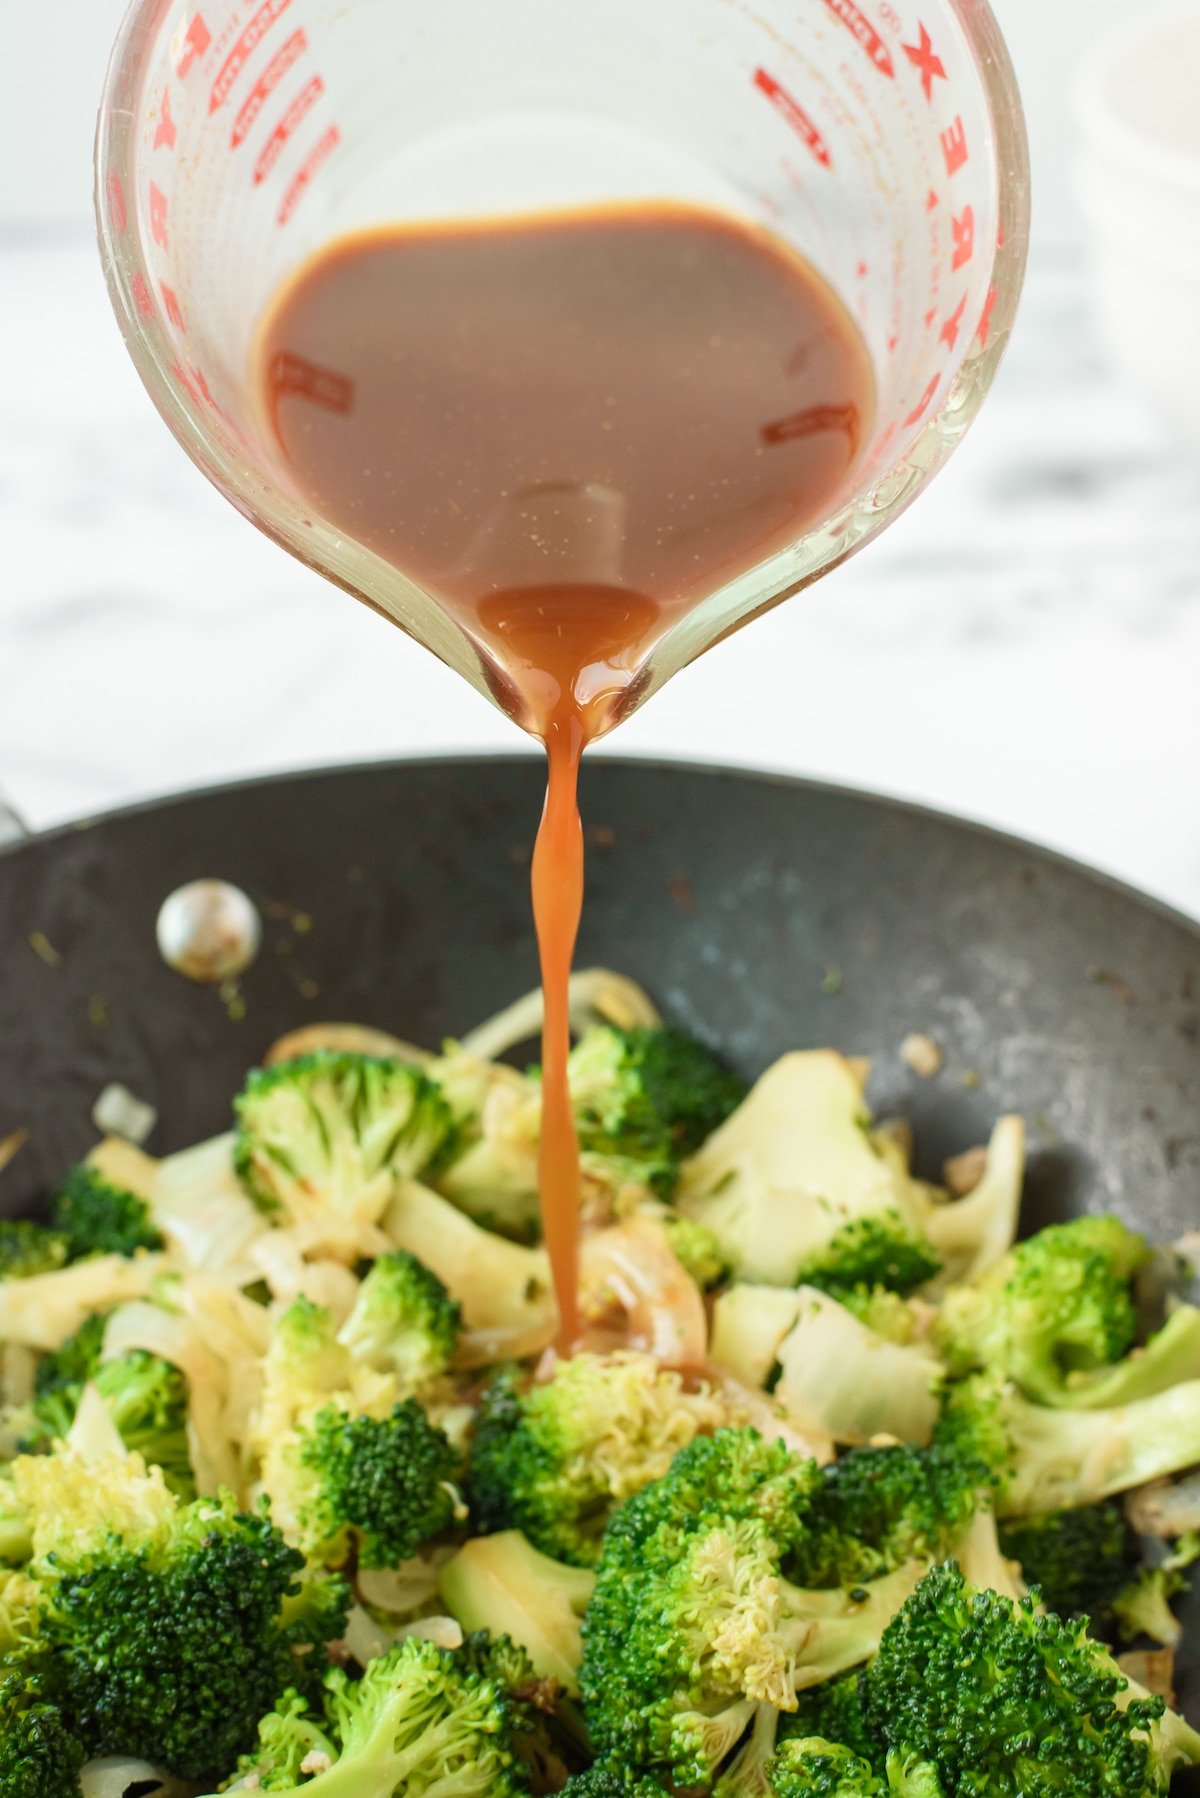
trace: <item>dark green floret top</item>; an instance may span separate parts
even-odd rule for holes
[[[130,1257],[140,1250],[159,1251],[166,1246],[161,1232],[155,1227],[147,1201],[127,1190],[114,1185],[85,1164],[74,1168],[54,1198],[52,1224],[66,1239],[68,1260],[74,1261],[93,1254],[115,1254]]]

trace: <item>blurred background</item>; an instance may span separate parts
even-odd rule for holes
[[[918,505],[861,558],[696,664],[618,734],[612,752],[715,757],[873,787],[994,823],[1084,858],[1200,915],[1200,705],[1200,424],[1200,148],[1200,23],[1169,53],[1142,80],[1129,120],[1148,145],[1122,215],[1105,210],[1112,185],[1095,124],[1086,150],[1071,93],[1086,51],[1105,30],[1161,12],[1143,0],[993,0],[1024,86],[1035,176],[1034,246],[1022,318],[1006,366],[970,441]],[[404,753],[521,748],[516,730],[432,658],[261,539],[201,478],[161,426],[121,346],[90,235],[90,170],[93,115],[122,0],[54,0],[53,6],[9,8],[4,21],[9,84],[0,118],[0,797],[35,829],[137,797],[259,771]],[[1161,254],[1171,281],[1140,287],[1136,276]],[[1200,21],[1200,0],[1182,0],[1171,12]]]

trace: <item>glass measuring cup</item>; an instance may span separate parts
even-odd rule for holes
[[[418,583],[317,516],[293,484],[248,381],[255,326],[285,278],[334,237],[377,224],[522,212],[646,198],[709,203],[769,226],[819,268],[859,323],[876,369],[877,409],[870,441],[826,519],[668,625],[635,673],[629,703],[640,702],[710,644],[845,559],[906,507],[949,455],[975,416],[1002,357],[1019,297],[1028,237],[1028,169],[1023,123],[1011,68],[993,16],[976,0],[568,0],[506,0],[504,7],[452,0],[133,0],[116,43],[102,104],[97,147],[97,213],[109,291],[132,357],[156,405],[189,454],[240,511],[282,545],[401,625],[491,698],[499,691],[486,645]],[[336,409],[343,397],[316,369],[296,368],[309,400]]]

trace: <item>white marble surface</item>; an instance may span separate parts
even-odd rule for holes
[[[1200,706],[1200,469],[1177,460],[1151,417],[1107,375],[1091,336],[1084,271],[1071,258],[1036,262],[1016,341],[998,387],[968,443],[921,502],[860,559],[691,668],[616,737],[612,750],[747,762],[879,788],[983,819],[1067,850],[1200,915]],[[0,238],[0,544],[0,790],[38,827],[132,798],[268,769],[416,752],[516,748],[521,740],[509,724],[432,659],[262,540],[207,486],[162,428],[125,358],[87,241]]]

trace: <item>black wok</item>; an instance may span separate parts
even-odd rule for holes
[[[716,1043],[749,1075],[788,1047],[828,1044],[873,1057],[873,1108],[913,1120],[921,1166],[935,1172],[945,1154],[981,1141],[999,1110],[1020,1110],[1033,1126],[1028,1214],[1038,1221],[1109,1207],[1161,1240],[1200,1225],[1200,927],[1115,883],[1013,840],[896,803],[781,778],[704,768],[596,759],[584,776],[590,883],[578,961],[610,965],[642,981],[671,1018]],[[24,1125],[32,1140],[0,1178],[0,1212],[27,1210],[94,1139],[88,1112],[101,1087],[116,1078],[160,1111],[152,1149],[168,1151],[224,1129],[244,1072],[278,1033],[305,1020],[361,1020],[429,1044],[469,1026],[536,983],[526,880],[543,779],[536,760],[430,760],[306,774],[224,788],[114,814],[0,851],[0,1135]],[[159,902],[178,883],[215,874],[245,887],[265,912],[265,949],[242,983],[246,1015],[234,1020],[216,992],[191,986],[159,961],[153,930]],[[947,1054],[941,1074],[919,1080],[898,1055],[912,1030],[930,1033]],[[1200,1711],[1200,1666],[1184,1664],[1180,1696]]]

